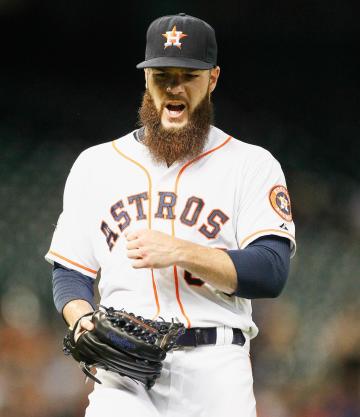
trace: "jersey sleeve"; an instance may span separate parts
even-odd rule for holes
[[[92,278],[96,278],[99,266],[94,254],[90,233],[91,220],[90,215],[91,207],[90,194],[88,191],[90,176],[90,164],[83,152],[75,162],[70,172],[66,182],[63,201],[63,210],[59,217],[53,236],[50,248],[45,257],[46,260],[53,264],[54,261],[66,267],[80,272]]]
[[[252,164],[250,159],[247,171],[242,175],[239,208],[237,222],[237,239],[239,248],[243,249],[252,242],[260,237],[270,235],[276,235],[290,239],[291,251],[291,257],[295,254],[296,247],[295,234],[295,227],[292,216],[291,202],[283,172],[279,163],[270,153],[265,151],[254,159]]]

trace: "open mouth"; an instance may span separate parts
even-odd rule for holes
[[[185,109],[186,106],[183,104],[170,104],[170,103],[165,106],[165,108],[169,116],[173,118],[175,118],[180,117],[183,113]]]

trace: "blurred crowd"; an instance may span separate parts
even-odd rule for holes
[[[72,361],[63,355],[61,349],[61,336],[52,329],[45,327],[33,328],[26,330],[22,325],[18,328],[2,325],[0,329],[0,417],[82,417],[86,402],[86,395],[91,386],[84,383],[85,378],[82,373]]]
[[[261,331],[252,346],[253,367],[258,408],[258,417],[360,417],[360,330],[359,323],[360,311],[359,306],[349,305],[346,310],[338,312],[323,323],[322,328],[315,337],[310,337],[304,328],[313,326],[311,320],[306,322],[306,315],[302,314],[301,308],[294,312],[294,305],[280,299],[263,302],[257,313],[258,321]],[[306,334],[304,343],[300,342],[302,338],[298,333],[302,331]]]

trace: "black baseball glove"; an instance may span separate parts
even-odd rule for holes
[[[101,306],[101,308],[80,318],[72,329],[65,334],[63,351],[67,355],[72,355],[75,360],[79,362],[81,368],[87,376],[99,383],[102,382],[91,373],[91,368],[96,367],[117,373],[143,383],[147,389],[151,388],[161,373],[162,363],[166,356],[166,352],[174,348],[178,337],[185,332],[184,325],[175,321],[169,322],[158,320],[152,321],[122,310],[118,310]],[[75,343],[74,337],[81,318],[88,316],[94,324],[94,329],[90,331],[83,331]]]

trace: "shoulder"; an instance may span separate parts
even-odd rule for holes
[[[211,133],[217,140],[217,142],[221,142],[221,140],[227,141],[225,146],[223,148],[227,155],[226,156],[231,159],[236,160],[239,165],[242,164],[252,166],[259,164],[268,163],[278,163],[274,156],[269,151],[264,148],[260,146],[251,144],[239,139],[234,135],[226,133],[215,127],[211,127]]]
[[[131,141],[133,131],[121,137],[113,139],[106,142],[95,145],[88,148],[81,152],[78,156],[73,166],[90,167],[96,167],[105,163],[109,162],[110,159],[116,157],[115,144],[120,144],[124,146],[128,146]]]

